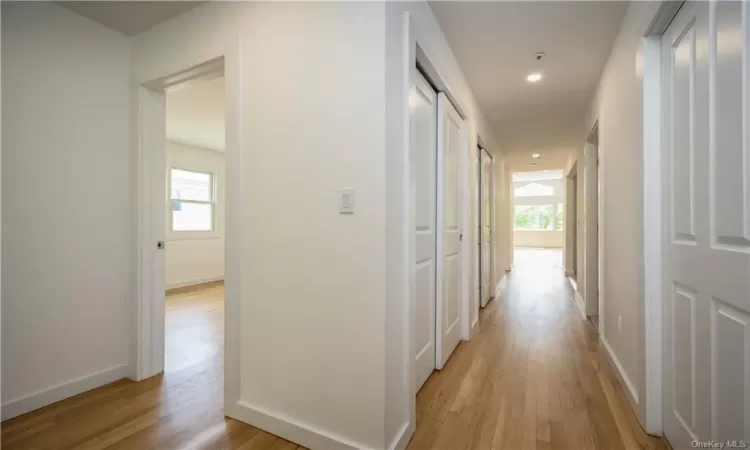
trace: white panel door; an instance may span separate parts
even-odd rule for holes
[[[460,205],[461,192],[459,181],[460,136],[463,121],[444,93],[439,93],[438,98],[438,187],[437,228],[439,233],[438,246],[437,286],[438,292],[437,325],[437,368],[441,370],[460,340],[461,278],[461,250]]]
[[[664,106],[663,110],[664,142],[665,268],[664,293],[664,432],[674,449],[692,448],[691,441],[749,440],[750,435],[750,155],[748,148],[750,137],[748,53],[750,16],[747,2],[686,2],[664,36],[662,45]]]
[[[437,94],[421,73],[417,71],[417,80],[410,104],[410,111],[412,159],[416,175],[414,205],[416,227],[415,232],[416,249],[414,270],[416,295],[414,343],[417,390],[421,387],[436,367],[435,330],[436,285],[436,213],[437,191]]]
[[[480,163],[481,176],[480,209],[481,263],[481,276],[480,303],[481,307],[485,307],[492,296],[493,292],[491,288],[492,266],[491,220],[493,208],[492,207],[492,160],[486,150],[482,149]]]

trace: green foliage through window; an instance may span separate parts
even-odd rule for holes
[[[554,209],[553,205],[517,205],[515,208],[515,229],[542,230],[554,230]]]
[[[564,203],[559,203],[556,205],[515,205],[515,228],[523,230],[563,230],[564,224]]]

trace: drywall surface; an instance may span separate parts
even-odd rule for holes
[[[130,47],[127,38],[51,2],[2,3],[3,124],[2,206],[3,210],[2,246],[2,340],[3,418],[16,415],[125,375],[127,360],[127,301],[129,296],[131,195],[130,146]]]
[[[220,152],[187,146],[167,141],[166,157],[168,169],[172,168],[209,173],[213,174],[216,191],[215,196],[216,200],[214,230],[206,232],[172,232],[167,229],[166,266],[166,288],[172,288],[197,284],[224,279],[225,215],[225,156]],[[171,206],[168,201],[168,214]]]
[[[384,448],[386,231],[385,220],[385,4],[352,2],[308,3],[259,2],[255,3],[210,2],[134,38],[134,78],[142,83],[209,60],[239,45],[242,143],[241,169],[242,210],[241,375],[241,407],[271,417],[274,424],[358,448]],[[355,214],[339,214],[339,191],[349,188],[355,189]]]
[[[659,2],[631,2],[604,70],[586,120],[581,129],[582,144],[598,119],[600,162],[600,191],[602,247],[602,286],[600,292],[604,310],[601,319],[604,339],[622,368],[621,376],[629,381],[635,390],[624,387],[640,421],[644,424],[645,406],[645,350],[643,250],[643,97],[642,61],[643,37],[659,6]],[[622,333],[618,332],[617,321],[622,316]]]

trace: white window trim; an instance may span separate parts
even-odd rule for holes
[[[221,236],[218,231],[219,224],[217,222],[218,197],[217,193],[218,187],[218,173],[209,171],[192,169],[181,166],[169,166],[167,170],[167,241],[174,241],[212,239],[217,239]],[[208,175],[211,177],[211,200],[209,201],[176,199],[181,203],[200,204],[207,204],[212,205],[211,212],[211,230],[202,231],[198,230],[173,230],[173,216],[172,203],[176,200],[172,198],[172,170],[178,170]]]

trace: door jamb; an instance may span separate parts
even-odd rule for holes
[[[644,213],[643,217],[644,285],[644,342],[642,346],[645,350],[645,409],[644,428],[649,434],[663,435],[663,315],[663,294],[664,260],[669,257],[664,231],[662,192],[663,171],[662,164],[662,134],[661,43],[663,35],[683,4],[682,0],[661,0],[651,22],[643,34],[643,88],[642,92],[643,108],[643,191]],[[604,190],[604,154],[600,147],[600,189]],[[604,207],[600,194],[600,219]],[[600,298],[605,287],[600,284]],[[600,270],[601,281],[606,282]],[[604,237],[600,230],[600,241]]]
[[[478,263],[477,278],[479,286],[477,294],[478,304],[478,308],[482,308],[481,304],[487,294],[482,291],[482,274],[484,269],[482,263],[484,248],[483,238],[484,228],[484,222],[483,218],[488,214],[490,219],[490,231],[489,250],[490,252],[488,273],[489,279],[488,284],[490,287],[490,298],[495,297],[496,283],[494,279],[495,263],[495,192],[494,167],[495,161],[494,157],[484,146],[480,137],[478,137],[477,179],[478,193],[477,197],[478,203],[478,225],[476,228],[479,237],[478,242],[479,254],[477,259]],[[489,187],[488,191],[489,201],[489,211],[484,211],[483,193],[484,181],[482,162],[482,155],[486,156],[489,160]],[[471,324],[472,334],[478,320],[478,313],[475,321]]]
[[[164,297],[155,297],[151,284],[143,282],[148,279],[149,261],[154,261],[158,251],[153,238],[153,223],[147,211],[155,206],[147,177],[149,173],[146,152],[156,144],[144,131],[148,105],[141,100],[146,91],[162,92],[167,88],[176,84],[201,78],[223,69],[225,83],[226,113],[226,144],[225,153],[226,175],[225,264],[225,332],[224,373],[224,410],[227,415],[232,415],[240,398],[241,365],[239,348],[241,307],[242,240],[241,227],[242,184],[241,167],[244,152],[241,136],[242,111],[241,104],[240,40],[234,40],[211,58],[192,61],[192,65],[171,67],[160,76],[149,80],[136,80],[137,103],[134,149],[136,164],[135,180],[137,188],[136,207],[134,277],[131,287],[134,297],[131,310],[131,320],[130,377],[137,381],[153,376],[163,371],[163,355],[165,324],[164,320],[154,320],[155,312],[164,308]]]

